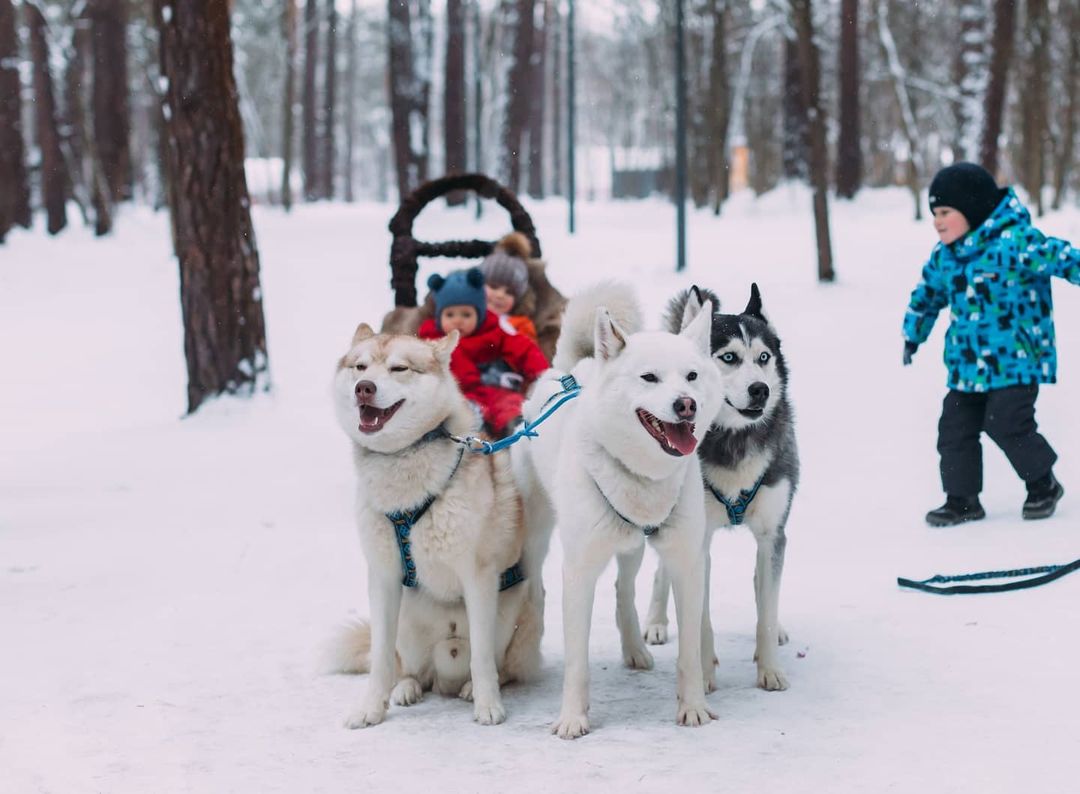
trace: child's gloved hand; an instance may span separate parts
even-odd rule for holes
[[[917,350],[919,345],[913,342],[905,341],[904,345],[903,360],[903,366],[909,366],[912,362],[912,357]]]
[[[518,373],[512,372],[505,372],[500,374],[499,379],[499,386],[506,389],[514,391],[519,391],[524,383],[524,377]]]

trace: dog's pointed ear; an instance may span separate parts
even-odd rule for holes
[[[687,294],[680,326],[680,331],[685,330],[700,312],[705,301],[697,286],[693,285]]]
[[[763,311],[762,300],[758,286],[755,281],[751,286],[751,295],[748,303],[742,314],[754,317],[768,323],[769,321]]]
[[[372,337],[376,334],[369,325],[365,323],[361,323],[355,330],[352,340],[352,345],[354,346],[367,339]]]
[[[685,325],[680,335],[690,339],[707,358],[711,353],[711,347],[712,315],[713,305],[711,301],[705,301],[691,321]]]
[[[596,320],[594,336],[594,348],[596,358],[602,361],[606,361],[615,358],[626,345],[626,334],[613,319],[605,307],[599,307],[596,311]]]
[[[459,330],[453,329],[445,336],[433,341],[432,345],[436,359],[441,367],[448,368],[451,356],[459,341],[460,337]]]

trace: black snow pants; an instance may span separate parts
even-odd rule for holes
[[[950,390],[944,400],[939,426],[938,445],[942,483],[945,493],[952,496],[975,497],[983,488],[981,433],[985,432],[1002,450],[1017,473],[1027,483],[1047,476],[1058,456],[1037,429],[1035,418],[1035,402],[1038,395],[1038,384],[1011,387],[975,393]]]

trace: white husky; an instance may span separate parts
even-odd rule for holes
[[[430,343],[411,336],[376,334],[366,325],[359,325],[347,354],[340,359],[334,383],[334,400],[339,421],[352,441],[358,482],[357,523],[367,563],[371,624],[355,624],[337,641],[332,666],[340,672],[371,672],[366,694],[345,722],[352,729],[382,722],[390,700],[399,705],[415,704],[426,689],[474,700],[474,718],[482,724],[500,723],[506,717],[499,690],[500,681],[526,680],[539,670],[542,617],[519,577],[530,561],[522,558],[524,539],[521,506],[506,455],[486,457],[465,452],[451,437],[477,433],[479,418],[463,397],[448,367],[458,332]]]
[[[537,439],[513,447],[514,466],[524,500],[529,537],[537,544],[548,537],[557,516],[563,547],[563,613],[565,648],[565,674],[561,713],[551,730],[562,738],[576,738],[588,732],[588,643],[596,580],[613,555],[617,556],[619,601],[632,606],[616,610],[624,660],[629,667],[650,668],[653,662],[643,640],[633,602],[634,577],[640,565],[646,538],[652,541],[673,581],[679,627],[676,722],[685,725],[703,725],[715,716],[706,708],[701,657],[705,522],[702,478],[696,448],[720,406],[720,375],[709,359],[710,311],[705,311],[680,334],[638,331],[640,312],[629,288],[604,283],[569,301],[552,372],[540,379],[524,413],[534,419],[560,390],[559,371],[569,369],[582,388],[580,396],[562,407],[543,426]]]

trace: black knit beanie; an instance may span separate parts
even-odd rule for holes
[[[960,162],[941,169],[932,180],[929,190],[929,202],[931,213],[937,207],[950,207],[957,210],[963,214],[972,230],[977,229],[991,214],[1003,198],[1005,191],[997,186],[992,175],[979,165],[966,162]]]

